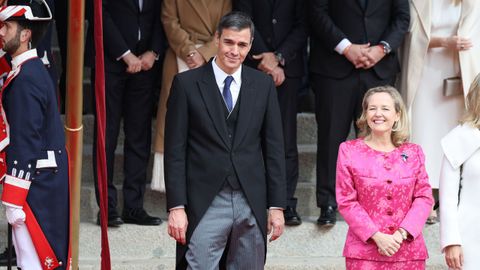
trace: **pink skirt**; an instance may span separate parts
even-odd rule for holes
[[[346,269],[349,270],[424,270],[426,267],[425,260],[416,260],[396,262],[387,262],[366,260],[349,258],[346,258]]]

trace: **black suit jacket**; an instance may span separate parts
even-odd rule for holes
[[[128,50],[138,56],[146,51],[151,50],[159,54],[163,54],[163,34],[160,20],[161,0],[143,0],[143,6],[140,12],[139,0],[103,0],[103,31],[105,70],[118,72],[126,70],[126,64],[121,60],[116,60],[124,53]],[[93,64],[94,57],[93,40],[93,23],[88,32],[89,37],[85,55],[89,56],[86,61],[87,64]],[[138,39],[139,28],[141,33],[141,40]]]
[[[377,45],[382,40],[388,42],[392,48],[392,52],[385,57],[373,67],[377,75],[382,79],[394,76],[399,71],[399,66],[396,51],[399,47],[409,26],[409,5],[408,0],[368,0],[368,5],[364,11],[357,0],[310,0],[309,17],[311,31],[310,60],[310,72],[334,78],[342,78],[348,76],[355,68],[344,56],[337,53],[334,49],[341,40],[345,38],[349,39],[352,43],[361,44],[368,42],[372,45]]]
[[[239,114],[233,146],[229,142],[222,98],[215,80],[211,62],[202,67],[178,74],[174,79],[167,107],[165,137],[165,172],[167,203],[167,209],[181,205],[185,205],[189,223],[187,233],[187,240],[191,237],[192,233],[213,200],[222,187],[232,164],[244,193],[266,239],[267,217],[266,212],[268,207],[286,207],[286,187],[282,127],[275,86],[269,76],[253,69],[243,66],[239,108]],[[187,246],[177,245],[177,266],[185,267],[184,256]]]
[[[307,24],[307,17],[305,0],[234,0],[234,10],[238,10],[246,13],[250,15],[255,25],[255,30],[253,43],[246,64],[256,68],[259,62],[252,59],[251,56],[265,52],[280,52],[285,59],[285,65],[284,69],[286,76],[293,77],[300,77],[305,74],[304,55],[308,35]]]

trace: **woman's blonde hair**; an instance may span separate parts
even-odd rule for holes
[[[461,0],[452,0],[452,1],[454,5],[458,5],[463,1]]]
[[[466,123],[471,125],[477,128],[480,128],[480,72],[475,78],[470,87],[469,92],[466,99],[466,111],[461,121],[462,125]]]
[[[356,122],[357,126],[359,129],[359,137],[365,137],[371,134],[371,130],[368,125],[366,116],[368,107],[369,98],[373,95],[377,93],[385,93],[389,94],[392,98],[394,102],[394,106],[395,110],[399,115],[399,120],[395,122],[395,123],[392,129],[391,137],[392,143],[396,146],[398,146],[405,142],[409,139],[409,127],[408,118],[403,100],[400,94],[394,87],[390,86],[381,86],[369,89],[365,94],[362,103],[362,113],[360,117]]]

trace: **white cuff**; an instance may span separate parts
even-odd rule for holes
[[[348,39],[344,38],[343,40],[339,42],[335,48],[335,51],[341,55],[342,55],[345,49],[352,44]]]
[[[127,50],[127,51],[120,56],[121,57],[116,58],[117,62],[118,61],[120,60],[128,54],[132,52],[129,50]]]

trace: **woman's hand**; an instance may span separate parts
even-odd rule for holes
[[[397,241],[393,235],[385,234],[380,232],[376,232],[372,237],[378,248],[378,252],[382,255],[387,256],[389,257],[393,255],[399,250],[401,242],[397,242]]]
[[[450,245],[445,248],[445,259],[448,267],[455,270],[461,270],[463,265],[464,260],[462,247],[459,245]]]
[[[446,38],[445,38],[442,45],[443,45],[443,47],[453,50],[460,51],[471,49],[470,48],[474,46],[469,38],[465,38],[458,36],[454,36]]]
[[[197,51],[193,51],[188,55],[187,56],[186,63],[190,70],[191,69],[196,68],[201,66],[206,63],[201,54]]]

